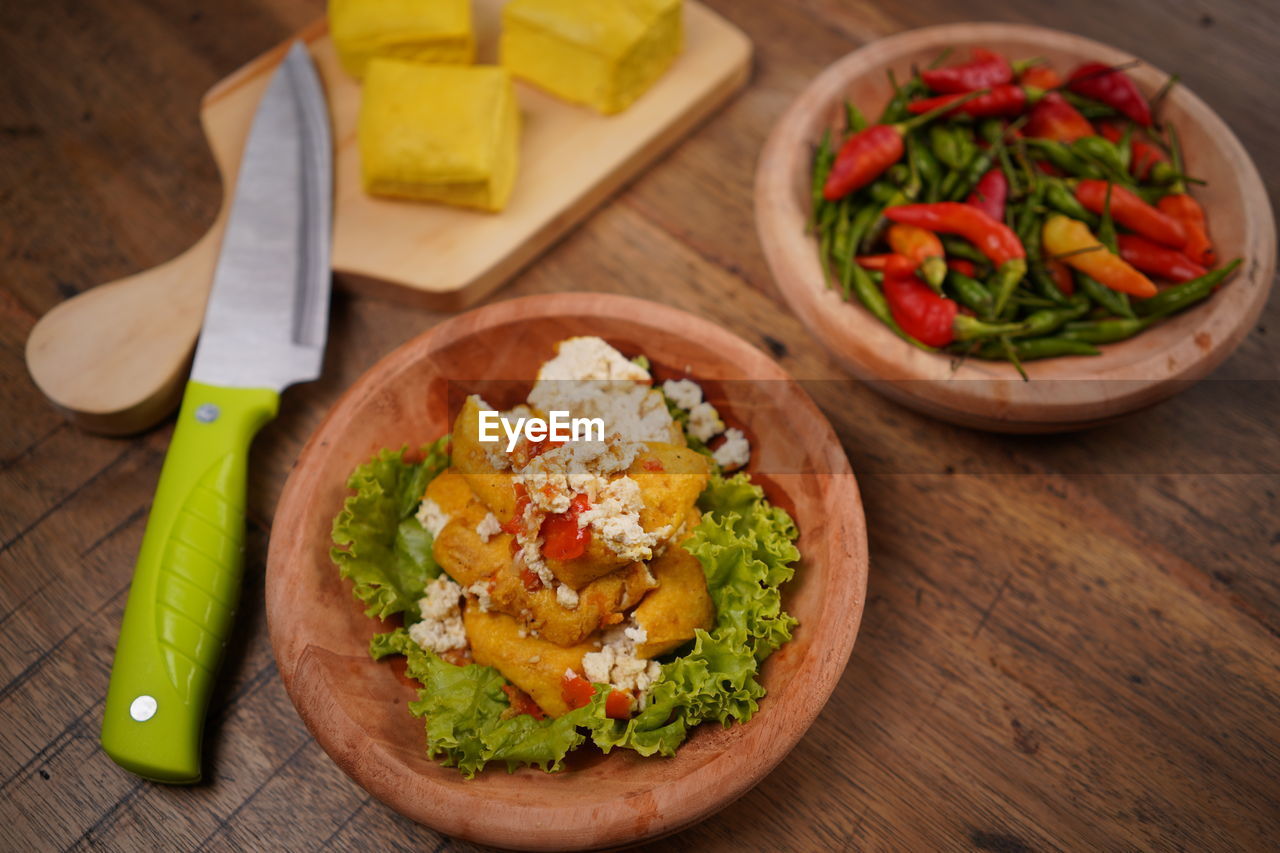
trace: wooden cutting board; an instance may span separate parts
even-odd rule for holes
[[[307,42],[325,86],[334,127],[335,179],[333,266],[340,286],[453,311],[486,296],[583,219],[591,210],[692,129],[746,83],[752,44],[740,30],[694,0],[685,0],[685,48],[671,69],[638,101],[622,114],[606,117],[559,100],[521,83],[517,85],[523,124],[517,185],[506,211],[496,214],[366,196],[361,187],[355,129],[360,99],[360,85],[341,70],[323,19],[297,36]],[[211,229],[186,253],[153,269],[92,289],[56,307],[35,326],[27,345],[27,364],[39,388],[78,425],[98,433],[125,434],[152,427],[176,405],[199,329],[231,200],[229,192]],[[270,75],[288,47],[288,42],[249,63],[207,92],[201,107],[202,123],[226,188],[234,186],[243,142]],[[495,62],[501,0],[475,0],[473,7],[480,62]]]

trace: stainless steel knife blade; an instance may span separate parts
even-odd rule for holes
[[[332,151],[328,112],[320,80],[303,43],[294,43],[271,81],[256,114],[242,157],[232,205],[190,378],[211,385],[276,389],[318,377],[323,359],[331,281]]]

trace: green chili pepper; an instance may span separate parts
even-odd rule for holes
[[[860,132],[868,127],[868,121],[858,107],[850,100],[846,100],[844,106],[845,107],[846,127],[846,134],[850,135]]]
[[[871,199],[878,203],[885,204],[897,197],[901,191],[899,187],[889,181],[881,179],[871,184],[867,191]]]
[[[823,194],[823,187],[834,160],[834,152],[831,145],[831,133],[828,128],[824,133],[815,152],[813,176],[811,183],[811,214],[813,221],[817,220],[821,207],[825,201]]]
[[[1097,237],[1106,249],[1113,254],[1119,255],[1118,237],[1110,206],[1112,195],[1112,184],[1108,182],[1106,188],[1104,200],[1103,211],[1097,231]]]
[[[1081,113],[1087,119],[1091,119],[1117,116],[1118,112],[1113,108],[1106,104],[1066,90],[1061,92],[1065,99]]]
[[[1106,287],[1091,277],[1076,270],[1075,278],[1080,290],[1091,300],[1102,307],[1112,315],[1131,318],[1135,316],[1134,311],[1129,302],[1127,294],[1117,292]]]
[[[1028,138],[1024,141],[1035,155],[1041,155],[1040,159],[1045,159],[1059,169],[1073,176],[1097,179],[1103,178],[1103,173],[1097,166],[1081,159],[1064,143],[1046,139]]]
[[[1054,179],[1045,180],[1046,188],[1044,199],[1045,203],[1051,208],[1070,217],[1084,222],[1092,228],[1098,228],[1098,217],[1084,207],[1063,181]]]
[[[1204,299],[1241,264],[1241,259],[1237,259],[1222,267],[1214,270],[1198,278],[1171,287],[1146,300],[1139,302],[1136,310],[1145,317],[1162,317],[1184,309]]]
[[[929,128],[929,147],[936,159],[951,169],[961,169],[977,153],[977,147],[967,131],[958,125],[935,124]]]
[[[910,180],[911,176],[911,171],[908,165],[900,162],[893,165],[885,172],[885,177],[900,188],[906,186]]]
[[[1105,170],[1113,173],[1112,177],[1119,178],[1124,178],[1127,184],[1128,168],[1115,144],[1100,136],[1088,136],[1076,140],[1070,144],[1071,152],[1085,161],[1093,160]]]
[[[1041,337],[1015,340],[1008,349],[999,342],[988,342],[979,347],[974,354],[980,358],[992,360],[1009,360],[1009,348],[1017,358],[1023,361],[1070,355],[1097,355],[1101,352],[1088,342],[1061,337]]]
[[[1112,318],[1103,320],[1081,321],[1068,323],[1059,334],[1060,337],[1096,344],[1112,343],[1130,338],[1152,325],[1158,318],[1150,317],[1141,319],[1125,318]]]
[[[983,283],[975,279],[952,270],[947,273],[946,283],[959,302],[982,316],[987,316],[992,309],[992,295]]]
[[[1071,304],[1065,307],[1043,308],[1032,313],[1024,319],[1025,330],[1014,335],[1017,337],[1040,337],[1055,331],[1068,322],[1077,319],[1087,312],[1091,304],[1088,299],[1082,296],[1071,300]]]
[[[1016,234],[1025,247],[1028,242],[1034,242],[1039,246],[1040,217],[1038,212],[1047,189],[1047,181],[1041,180],[1034,185],[1028,198],[1022,205],[1017,216],[1014,229]]]
[[[977,264],[985,264],[989,263],[988,259],[972,244],[961,238],[948,235],[939,235],[947,256],[968,260]]]
[[[907,153],[908,161],[920,179],[921,189],[916,192],[923,191],[925,200],[929,202],[936,201],[937,188],[942,178],[942,167],[932,152],[922,139],[910,136],[907,141]]]

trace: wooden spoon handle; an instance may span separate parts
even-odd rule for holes
[[[201,324],[226,218],[225,204],[212,228],[186,252],[158,267],[91,289],[55,307],[36,324],[26,344],[27,367],[38,387],[71,421],[89,431],[113,435],[136,433],[152,426],[175,409]]]

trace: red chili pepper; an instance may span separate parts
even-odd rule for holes
[[[1096,131],[1087,119],[1057,92],[1049,92],[1033,107],[1025,129],[1025,135],[1029,137],[1048,139],[1061,142],[1072,142],[1081,138],[1096,135]]]
[[[1003,222],[1008,194],[1008,181],[1002,169],[994,168],[985,173],[979,180],[974,189],[965,202],[979,209],[998,222]]]
[[[531,500],[523,483],[515,483],[513,489],[515,496],[515,505],[513,514],[511,519],[501,525],[502,531],[514,536],[520,532],[523,515]]]
[[[975,207],[959,202],[938,202],[930,204],[914,204],[887,208],[884,215],[891,221],[914,225],[937,232],[959,235],[970,241],[998,267],[1012,260],[1025,259],[1026,255],[1024,248],[1013,230]]]
[[[936,291],[940,291],[946,273],[945,258],[945,251],[937,235],[925,229],[907,224],[896,223],[887,230],[886,239],[892,251],[909,259],[924,280]]]
[[[1189,258],[1181,252],[1158,244],[1137,235],[1124,234],[1118,237],[1119,255],[1131,265],[1144,273],[1161,277],[1179,283],[1206,275],[1207,269]]]
[[[1162,150],[1157,146],[1140,139],[1133,138],[1130,142],[1131,153],[1130,164],[1130,171],[1132,175],[1140,180],[1146,180],[1150,175],[1152,168],[1158,163],[1169,161]],[[1114,143],[1120,142],[1124,136],[1122,129],[1111,123],[1102,123],[1100,127],[1100,132],[1103,137]]]
[[[905,148],[903,136],[914,128],[948,111],[941,108],[935,111],[924,111],[910,120],[889,125],[874,125],[852,135],[844,142],[836,156],[823,188],[823,197],[829,201],[835,201],[869,183],[903,157]],[[948,96],[959,102],[966,102],[979,96],[973,93]]]
[[[590,540],[591,530],[589,525],[580,525],[578,515],[590,508],[586,494],[578,494],[573,498],[569,509],[562,513],[547,516],[543,521],[540,532],[544,540],[542,551],[547,558],[561,561],[575,559],[583,554]]]
[[[908,257],[894,253],[875,255],[859,256],[855,259],[859,265],[866,269],[881,271],[887,274],[906,275],[911,275],[915,273],[916,264]]]
[[[1070,268],[1062,261],[1050,258],[1045,261],[1046,268],[1051,278],[1059,291],[1068,296],[1074,295],[1075,289],[1074,276]]]
[[[1089,62],[1080,66],[1069,75],[1067,87],[1072,91],[1111,106],[1141,126],[1148,127],[1152,124],[1150,106],[1136,84],[1125,72],[1100,62]]]
[[[1020,327],[1016,324],[988,324],[960,313],[957,303],[936,293],[914,276],[901,276],[886,274],[883,290],[894,319],[908,335],[929,346],[943,347],[957,340],[966,340],[1017,331]]]
[[[986,92],[963,103],[957,103],[964,95],[950,94],[914,101],[908,104],[908,109],[911,113],[919,115],[952,106],[947,115],[964,115],[972,117],[1015,116],[1022,114],[1028,106],[1035,103],[1044,96],[1043,90],[1011,84],[993,86]]]
[[[1187,242],[1186,230],[1178,220],[1148,204],[1138,196],[1124,187],[1112,184],[1110,188],[1110,213],[1115,222],[1130,230],[1163,244],[1181,249]],[[1079,181],[1075,188],[1075,195],[1084,207],[1097,214],[1102,214],[1106,205],[1109,184],[1104,180],[1088,179]]]
[[[969,260],[957,258],[948,258],[946,262],[948,269],[971,278],[975,277],[977,273],[977,269],[975,264]]]
[[[1157,203],[1157,209],[1176,220],[1183,226],[1186,236],[1186,243],[1181,249],[1192,261],[1207,268],[1213,267],[1217,262],[1216,252],[1208,235],[1205,215],[1199,203],[1187,193],[1174,193],[1163,197]]]
[[[920,76],[925,84],[933,91],[943,93],[964,93],[1012,82],[1014,71],[1008,60],[1000,54],[984,48],[973,48],[971,61],[965,64],[922,71]]]
[[[1063,81],[1060,75],[1050,66],[1046,64],[1038,64],[1028,67],[1019,77],[1019,82],[1025,86],[1048,90],[1060,87]]]

